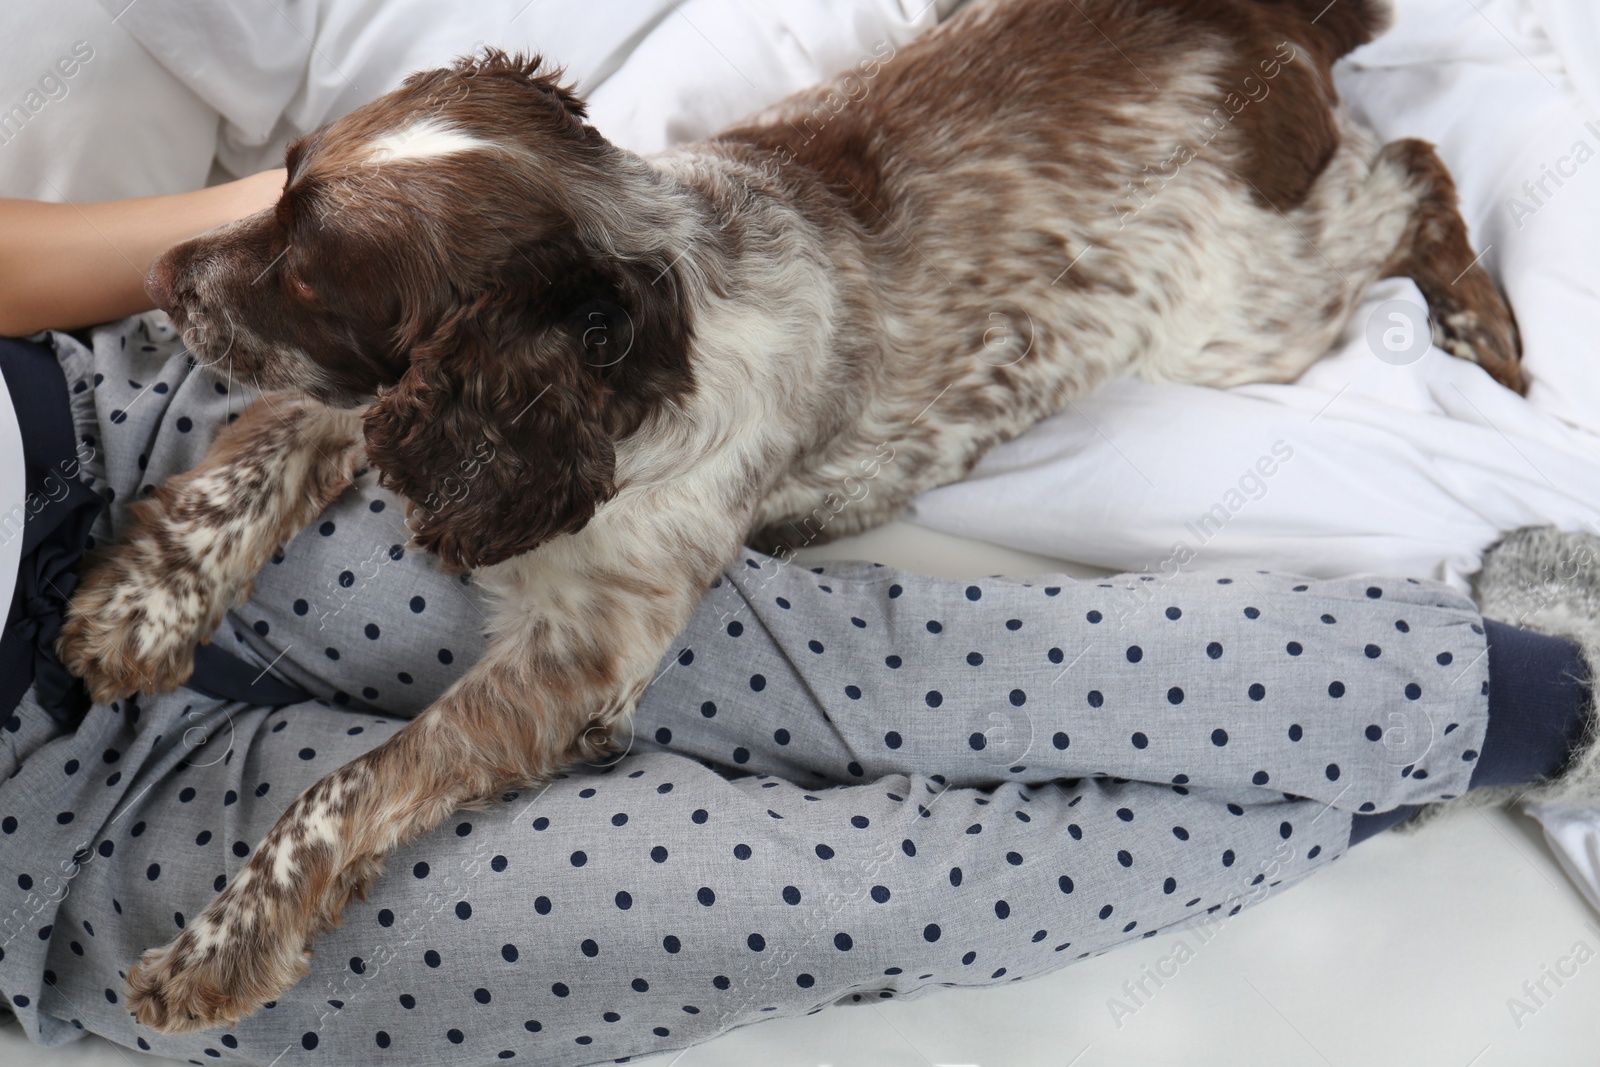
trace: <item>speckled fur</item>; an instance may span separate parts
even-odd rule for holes
[[[297,395],[267,395],[219,433],[202,466],[168,481],[150,498],[133,504],[130,520],[117,545],[89,555],[58,640],[58,650],[67,669],[86,681],[92,699],[104,703],[132,694],[170,691],[192,675],[195,644],[209,640],[227,610],[248,597],[253,575],[285,541],[320,513],[349,483],[366,460],[359,437],[359,414],[335,410]]]

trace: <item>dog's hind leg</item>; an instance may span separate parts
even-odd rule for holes
[[[1428,304],[1433,344],[1448,353],[1478,363],[1495,379],[1518,393],[1524,392],[1518,333],[1512,314],[1469,244],[1450,175],[1429,143],[1407,138],[1379,147],[1371,133],[1340,113],[1340,144],[1304,204],[1290,212],[1267,207],[1265,219],[1233,209],[1242,242],[1237,259],[1252,266],[1236,288],[1241,311],[1196,359],[1169,362],[1159,377],[1222,387],[1253,381],[1292,381],[1330,348],[1375,281],[1396,275],[1413,278]]]
[[[1429,306],[1433,345],[1450,354],[1480,364],[1496,381],[1521,394],[1528,388],[1522,372],[1520,336],[1512,312],[1470,246],[1465,224],[1459,212],[1455,184],[1432,145],[1419,139],[1404,139],[1385,145],[1379,156],[1379,164],[1387,163],[1404,171],[1420,197],[1404,234],[1384,269],[1383,276],[1408,276],[1417,284]]]

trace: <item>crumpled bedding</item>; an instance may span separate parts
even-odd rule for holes
[[[189,0],[99,0],[118,23],[223,117],[217,161],[236,177],[281,165],[289,141],[398,86],[408,72],[442,65],[486,45],[543,56],[565,68],[589,102],[591,119],[613,141],[643,153],[702,136],[757,108],[851,66],[882,41],[897,48],[933,25],[956,0],[608,0],[576,4],[568,0],[475,0],[471,4],[418,0],[230,0],[225,4],[196,6]]]
[[[1319,576],[1378,573],[1432,577],[1462,586],[1499,532],[1541,522],[1576,529],[1600,521],[1600,96],[1600,11],[1588,0],[1401,0],[1396,27],[1354,55],[1339,71],[1340,90],[1356,112],[1387,139],[1418,135],[1436,143],[1455,176],[1473,241],[1515,307],[1533,385],[1526,401],[1501,388],[1476,367],[1434,350],[1413,352],[1409,334],[1426,336],[1420,292],[1406,279],[1377,284],[1333,352],[1291,385],[1247,385],[1229,390],[1127,381],[1117,383],[988,455],[966,481],[922,495],[909,518],[925,525],[1050,556],[1130,570],[1188,558],[1191,566],[1244,560]],[[1269,477],[1249,472],[1275,449],[1293,452]]]

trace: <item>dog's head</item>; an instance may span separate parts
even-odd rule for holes
[[[339,405],[371,404],[366,420],[367,449],[386,486],[412,500],[417,542],[461,569],[493,564],[583,525],[614,491],[614,445],[663,401],[688,389],[690,325],[676,262],[671,201],[652,167],[610,144],[585,122],[584,104],[536,60],[490,51],[449,68],[414,74],[400,89],[293,143],[287,153],[287,183],[276,206],[173,247],[150,268],[149,293],[172,317],[198,361],[226,366],[236,379],[266,388],[291,388]]]

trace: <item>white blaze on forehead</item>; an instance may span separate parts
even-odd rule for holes
[[[436,119],[424,119],[377,137],[368,149],[368,162],[380,164],[386,162],[425,159],[495,147],[491,143],[475,137]]]

